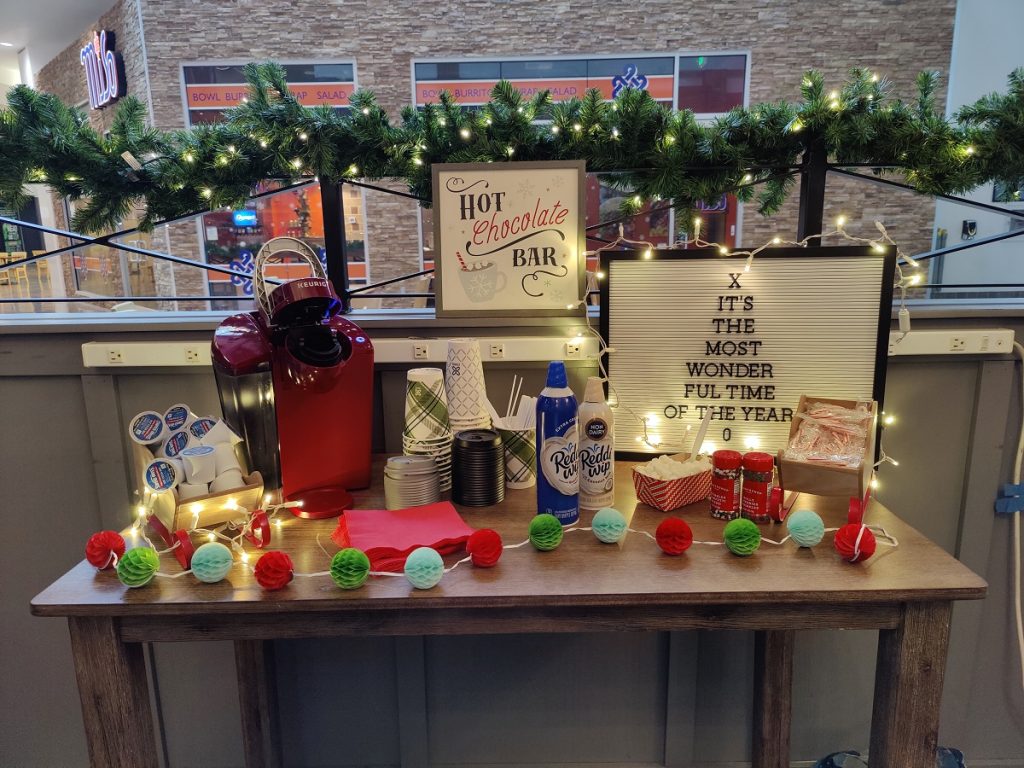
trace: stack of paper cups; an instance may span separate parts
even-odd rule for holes
[[[403,431],[403,453],[408,456],[431,456],[439,468],[441,489],[446,490],[451,486],[451,465],[452,433],[449,422],[448,404],[442,371],[437,368],[420,368],[408,370],[405,412],[405,425]]]
[[[486,391],[478,339],[461,338],[449,340],[446,374],[446,381],[451,429],[456,432],[469,429],[490,428],[491,424],[486,405]]]

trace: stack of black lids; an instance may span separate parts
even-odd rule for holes
[[[452,451],[452,500],[457,504],[468,506],[488,506],[500,503],[504,499],[505,481],[504,449],[499,433],[492,429],[472,429],[455,433]]]

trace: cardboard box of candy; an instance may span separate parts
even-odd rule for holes
[[[860,401],[802,395],[790,429],[788,448],[779,451],[777,459],[780,481],[786,491],[797,491],[822,496],[865,497],[873,475],[877,427],[877,404],[873,401]]]
[[[691,461],[689,454],[684,453],[671,456],[663,456],[641,465],[634,466],[632,472],[635,490],[640,501],[661,511],[668,512],[707,499],[710,493],[712,476],[710,460],[703,456]]]

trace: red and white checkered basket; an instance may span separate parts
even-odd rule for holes
[[[659,480],[640,473],[634,467],[633,479],[636,492],[640,501],[661,511],[668,512],[707,499],[711,489],[712,471],[710,470],[686,477],[672,480]]]

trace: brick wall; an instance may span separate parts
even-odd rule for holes
[[[375,90],[383,106],[395,117],[410,98],[410,60],[415,57],[510,56],[735,50],[751,50],[750,102],[796,99],[803,70],[816,67],[831,82],[838,82],[852,66],[865,65],[893,79],[897,96],[914,98],[913,79],[922,68],[942,71],[939,101],[944,99],[956,0],[841,0],[825,3],[808,0],[707,0],[702,3],[653,0],[625,8],[586,2],[481,2],[477,0],[443,0],[421,3],[397,3],[386,0],[239,0],[230,4],[214,0],[124,0],[122,8],[141,1],[155,124],[165,130],[185,126],[180,88],[180,64],[184,61],[228,59],[355,59],[359,85]],[[844,180],[830,179],[827,216],[844,213],[851,218],[851,232],[863,227],[873,232],[872,219],[883,219],[896,239],[913,251],[928,249],[934,208],[929,200]],[[415,269],[419,263],[415,211],[401,201],[367,191],[367,232],[374,281]],[[790,236],[796,232],[794,200],[778,216],[766,221],[748,206],[743,227],[743,243],[760,244],[777,232]],[[67,51],[41,72],[40,86],[57,88],[62,82],[56,70],[70,69],[84,99],[84,85],[76,58]],[[173,241],[178,255],[196,256],[192,230]]]

